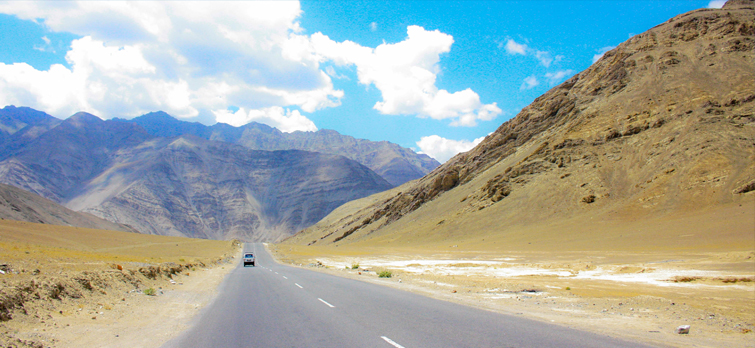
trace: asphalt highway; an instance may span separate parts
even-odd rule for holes
[[[246,244],[244,250],[255,252],[257,267],[243,267],[243,262],[227,276],[220,288],[218,297],[198,315],[190,329],[164,346],[168,348],[177,347],[379,347],[383,348],[460,347],[648,347],[640,344],[514,316],[505,315],[429,298],[408,292],[374,284],[330,275],[276,263],[261,244]]]

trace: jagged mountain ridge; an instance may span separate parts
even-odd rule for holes
[[[40,195],[73,209],[88,212],[111,221],[131,226],[143,233],[222,239],[235,238],[252,241],[273,241],[286,236],[317,221],[336,207],[347,201],[392,188],[390,184],[366,167],[345,157],[304,151],[255,151],[239,145],[201,139],[190,135],[172,138],[154,137],[137,124],[115,120],[104,121],[90,114],[78,113],[23,146],[0,162],[0,181]]]
[[[596,218],[614,221],[637,221],[650,216],[681,214],[752,202],[755,185],[755,116],[752,109],[755,96],[755,66],[753,62],[753,1],[729,2],[722,10],[702,9],[678,16],[618,46],[593,65],[540,97],[469,152],[458,155],[413,184],[349,204],[335,211],[319,223],[287,241],[296,244],[368,243],[411,239],[437,242],[440,236],[498,235],[523,231],[531,226],[570,220],[579,231],[580,219]]]
[[[424,154],[418,154],[411,150],[386,141],[375,142],[344,135],[332,130],[319,130],[315,132],[301,132],[285,133],[264,124],[252,122],[240,127],[236,127],[221,123],[210,126],[206,126],[199,123],[182,121],[176,119],[164,112],[154,112],[126,121],[139,124],[151,134],[157,136],[170,137],[191,134],[205,139],[239,144],[254,150],[302,150],[341,155],[356,161],[370,168],[393,185],[398,186],[404,183],[421,177],[441,164]]]

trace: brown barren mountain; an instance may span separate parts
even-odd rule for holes
[[[723,9],[703,9],[684,14],[634,37],[605,54],[597,63],[541,96],[469,152],[460,154],[418,181],[343,206],[316,225],[289,239],[287,243],[316,245],[354,243],[369,245],[446,245],[450,241],[471,242],[487,235],[520,241],[516,244],[503,244],[498,247],[536,248],[534,240],[559,248],[583,250],[587,249],[668,248],[700,246],[755,250],[755,223],[752,213],[755,191],[755,65],[753,61],[753,1],[729,2]],[[701,224],[682,223],[703,216],[709,217]],[[743,204],[750,214],[734,213]],[[696,234],[677,241],[679,234]],[[632,238],[618,238],[625,233]]]
[[[755,191],[755,66],[753,59],[755,8],[752,1],[730,1],[721,9],[703,9],[680,15],[623,43],[582,72],[544,94],[467,153],[460,154],[417,181],[343,205],[316,224],[274,247],[279,259],[290,263],[326,267],[324,271],[392,286],[446,300],[660,346],[687,347],[752,346],[755,323]],[[679,325],[692,325],[689,336],[675,333]],[[390,272],[392,279],[379,279],[376,272]]]

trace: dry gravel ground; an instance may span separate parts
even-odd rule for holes
[[[187,328],[191,318],[214,297],[223,278],[238,262],[239,243],[147,235],[132,233],[85,229],[0,220],[0,286],[0,347],[158,347]]]
[[[576,252],[563,253],[543,252],[521,252],[499,253],[458,250],[454,251],[400,250],[388,253],[381,249],[323,248],[283,245],[270,247],[280,261],[348,277],[379,283],[441,299],[508,314],[512,314],[660,346],[683,347],[755,347],[752,331],[755,327],[755,251],[713,253],[685,252],[630,253]],[[692,325],[689,335],[675,334],[679,325]],[[392,272],[392,278],[378,278],[377,273],[386,270]]]

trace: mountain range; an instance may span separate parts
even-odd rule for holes
[[[332,130],[319,130],[315,132],[300,132],[284,133],[277,129],[260,123],[252,122],[240,127],[234,127],[227,124],[219,123],[211,126],[178,120],[163,112],[153,112],[127,121],[140,125],[150,134],[163,137],[171,137],[190,134],[204,139],[238,144],[254,150],[301,150],[340,155],[356,161],[370,168],[394,186],[398,186],[406,182],[420,178],[441,164],[425,154],[418,154],[411,150],[386,141],[375,142],[344,135]]]
[[[151,114],[133,121],[116,119],[105,121],[88,113],[78,113],[63,121],[29,108],[8,106],[1,110],[0,182],[26,190],[77,211],[86,212],[144,233],[219,239],[235,238],[251,241],[276,241],[313,224],[343,203],[389,189],[394,186],[366,166],[333,152],[344,151],[350,142],[363,149],[374,165],[381,158],[393,158],[383,163],[384,173],[398,173],[412,161],[421,165],[407,171],[414,173],[404,178],[421,175],[422,165],[431,166],[434,161],[392,144],[358,140],[330,131],[296,135],[304,146],[326,148],[329,140],[341,144],[341,149],[327,153],[299,150],[256,150],[224,140],[242,143],[255,135],[252,129],[261,129],[279,138],[278,144],[268,148],[281,147],[287,136],[271,128],[259,125],[250,125],[242,129],[221,125],[210,127],[176,120],[164,114]],[[186,129],[212,130],[211,135]],[[306,141],[308,135],[318,140]],[[148,123],[146,129],[139,123]]]
[[[395,189],[346,204],[315,225],[289,239],[286,243],[312,245],[427,246],[435,248],[455,243],[473,245],[498,241],[500,247],[534,248],[537,241],[563,248],[610,250],[639,245],[647,247],[686,236],[674,242],[679,248],[690,243],[751,247],[755,224],[751,218],[755,203],[755,62],[753,55],[755,32],[755,13],[752,0],[730,1],[721,9],[703,9],[680,15],[624,42],[606,54],[592,66],[545,93],[467,153],[459,154],[421,179]]]

